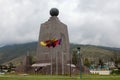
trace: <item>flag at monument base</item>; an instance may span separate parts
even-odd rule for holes
[[[46,43],[42,41],[39,43],[43,46],[46,46]]]
[[[62,40],[60,39],[56,40],[58,39],[55,38],[51,40],[41,41],[40,44],[42,46],[49,47],[47,48],[53,47],[53,48],[57,46],[58,45],[60,45]]]

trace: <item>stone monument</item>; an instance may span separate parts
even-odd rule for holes
[[[40,29],[39,38],[37,50],[37,60],[39,64],[39,65],[43,66],[43,68],[47,66],[49,66],[49,72],[51,72],[51,74],[65,74],[69,73],[69,67],[67,65],[70,61],[69,50],[70,44],[69,46],[69,41],[68,32],[67,25],[66,25],[59,20],[57,16],[58,16],[59,12],[58,9],[54,8],[53,7],[50,11],[50,15],[51,15],[50,19],[46,22],[42,24],[41,25]]]

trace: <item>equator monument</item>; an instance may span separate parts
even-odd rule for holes
[[[41,73],[44,72],[42,73],[53,74],[65,74],[69,73],[70,69],[70,68],[67,64],[70,62],[69,43],[68,31],[67,27],[64,23],[60,22],[60,21],[57,16],[58,16],[59,12],[58,9],[54,8],[53,7],[50,11],[50,15],[51,15],[50,19],[46,22],[42,24],[41,25],[40,29],[38,45],[37,50],[37,61],[38,61],[36,65],[39,64],[37,65],[41,66]],[[42,70],[43,69],[45,70]]]
[[[58,9],[54,8],[53,7],[50,11],[50,14],[51,16],[49,20],[42,24],[41,24],[40,28],[39,39],[38,39],[36,59],[33,64],[32,62],[31,64],[31,58],[28,52],[28,54],[27,54],[23,60],[23,63],[16,68],[16,71],[22,73],[28,73],[45,74],[52,74],[50,75],[59,74],[63,74],[61,75],[68,74],[78,74],[79,72],[79,71],[75,65],[71,64],[71,58],[72,58],[70,54],[69,48],[70,48],[68,32],[67,25],[66,25],[59,20],[57,16],[58,16],[59,12]]]

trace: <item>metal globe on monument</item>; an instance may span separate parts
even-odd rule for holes
[[[56,8],[52,8],[50,11],[50,15],[53,16],[58,16],[59,12],[60,11]]]

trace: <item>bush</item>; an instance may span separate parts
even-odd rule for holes
[[[120,69],[116,69],[112,71],[111,74],[120,74]]]

